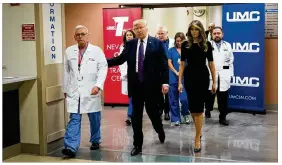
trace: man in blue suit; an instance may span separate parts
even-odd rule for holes
[[[129,97],[132,97],[133,108],[132,121],[132,126],[134,134],[133,137],[134,141],[133,143],[134,147],[130,154],[133,156],[139,154],[142,150],[143,141],[142,122],[144,105],[145,103],[145,108],[155,130],[158,134],[159,139],[162,144],[165,140],[165,133],[163,127],[162,122],[159,116],[158,105],[158,99],[161,93],[165,94],[168,93],[169,88],[168,81],[169,83],[168,74],[168,61],[165,52],[163,44],[161,41],[155,38],[148,35],[148,30],[147,25],[145,20],[141,19],[133,22],[133,27],[137,38],[131,40],[126,43],[123,52],[118,56],[107,60],[109,67],[120,65],[127,61],[128,66],[127,70],[128,82],[128,93]]]

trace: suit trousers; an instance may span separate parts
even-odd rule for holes
[[[164,111],[165,114],[168,114],[170,112],[170,108],[169,99],[168,93],[165,95],[164,95],[161,93],[159,97],[159,111],[160,115],[162,115]]]
[[[228,90],[226,91],[220,91],[220,79],[218,76],[218,85],[216,93],[217,97],[218,108],[220,113],[219,118],[219,120],[226,120],[226,117],[228,113]],[[212,111],[213,109],[215,98],[215,94],[212,94],[211,91],[208,90],[207,94],[208,96],[206,97],[207,99],[205,103],[205,107],[207,111]]]
[[[133,110],[132,117],[132,126],[134,135],[133,136],[133,145],[136,147],[142,147],[143,143],[143,137],[142,124],[143,114],[144,104],[147,113],[152,123],[154,130],[158,133],[163,133],[164,131],[162,122],[159,116],[158,101],[158,97],[154,97],[149,95],[144,95],[146,90],[144,86],[144,83],[142,83],[138,80],[137,73],[136,76],[136,83],[135,81],[136,87],[132,95]]]

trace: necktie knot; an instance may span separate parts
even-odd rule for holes
[[[144,47],[143,42],[144,42],[141,38],[139,47],[138,60],[138,73],[139,79],[142,83],[143,79],[143,68],[144,52]]]

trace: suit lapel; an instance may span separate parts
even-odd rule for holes
[[[146,47],[145,58],[146,58],[148,54],[149,56],[150,51],[152,47],[152,42],[151,41],[152,37],[148,36],[148,38]]]
[[[74,61],[74,67],[73,65],[75,73],[77,70],[78,72],[78,50],[79,52],[78,47],[77,45],[73,50],[73,54],[72,52],[70,59]]]
[[[129,59],[132,59],[133,65],[134,66],[136,66],[136,55],[138,42],[138,38],[137,40],[136,38],[133,44],[132,55],[133,53],[132,57],[129,57]]]

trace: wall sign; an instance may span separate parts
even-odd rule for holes
[[[61,8],[61,4],[57,3],[49,3],[47,4],[42,4],[43,24],[43,31],[44,51],[44,55],[45,65],[53,64],[58,63],[62,63],[62,56],[63,52],[62,48],[62,29],[61,12],[62,12]]]
[[[33,24],[22,24],[22,40],[25,41],[34,41],[35,39],[35,25]]]
[[[200,17],[204,15],[205,13],[205,9],[201,9],[195,10],[194,8],[193,13],[194,15],[198,17]]]
[[[265,6],[265,38],[278,38],[278,3],[266,3]]]

